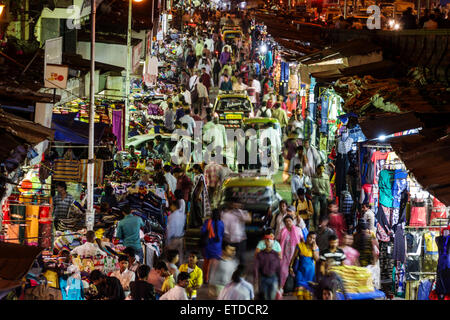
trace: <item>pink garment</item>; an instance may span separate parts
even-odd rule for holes
[[[357,262],[359,259],[359,252],[355,249],[349,246],[346,246],[341,249],[345,252],[346,258],[343,262],[344,265],[351,266],[355,266]]]
[[[294,254],[296,245],[301,241],[303,241],[303,235],[301,230],[298,226],[293,226],[290,232],[286,227],[282,229],[280,242],[282,255],[280,277],[281,287],[284,287],[285,282],[287,278],[289,271],[289,265],[291,261],[293,254]]]

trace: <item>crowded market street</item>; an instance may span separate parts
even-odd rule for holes
[[[449,6],[446,2],[375,4],[382,16],[380,25],[370,23],[364,2],[270,1],[73,1],[73,6],[43,4],[38,1],[23,1],[23,11],[0,0],[0,126],[4,144],[1,148],[2,213],[0,217],[0,301],[13,300],[450,300],[449,232],[450,174]]]

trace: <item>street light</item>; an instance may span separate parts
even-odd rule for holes
[[[1,4],[0,5],[0,16],[1,16],[5,7],[5,5]]]

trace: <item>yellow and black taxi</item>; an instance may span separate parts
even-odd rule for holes
[[[218,205],[219,209],[226,209],[230,203],[241,203],[242,209],[249,212],[251,216],[251,221],[247,223],[246,230],[250,232],[261,232],[264,226],[270,225],[271,218],[279,212],[279,204],[281,197],[277,192],[273,180],[262,176],[240,176],[236,177],[232,177],[224,181],[223,185],[220,192],[218,200]]]
[[[219,116],[219,123],[223,124],[227,128],[241,128],[244,118],[249,118],[254,116],[253,106],[246,92],[244,91],[220,91],[216,99],[213,109],[213,114]]]

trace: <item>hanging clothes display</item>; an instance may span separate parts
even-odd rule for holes
[[[406,245],[407,259],[406,263],[407,279],[409,281],[415,280],[419,280],[420,274],[419,276],[420,270],[420,260],[422,244],[422,235],[420,232],[412,231],[405,235],[406,241]]]
[[[431,222],[435,219],[446,219],[447,217],[447,211],[446,206],[435,197],[433,197],[433,204],[432,211],[430,217],[430,222]]]
[[[94,184],[99,185],[103,184],[103,160],[99,159],[95,159],[94,170]],[[80,168],[79,173],[80,171],[80,178],[79,182],[83,183],[87,183],[87,175],[88,161],[87,159],[84,159],[80,160]]]
[[[414,226],[418,227],[423,226],[423,227],[427,225],[427,209],[424,200],[420,200],[416,201],[412,201],[412,205],[409,224],[410,226]]]
[[[450,246],[450,234],[445,236],[439,236],[436,241],[439,249],[439,253],[437,273],[436,286],[436,293],[439,295],[445,295],[450,294],[450,256],[449,252]]]
[[[26,227],[25,232],[26,244],[36,246],[38,246],[39,228],[39,205],[27,205],[26,208]]]
[[[424,233],[423,237],[424,247],[424,256],[423,260],[422,269],[425,272],[434,272],[437,270],[439,253],[439,249],[436,240],[439,235],[438,231],[429,231]]]
[[[379,184],[378,182],[379,189],[379,203],[384,206],[389,208],[393,208],[393,193],[392,189],[394,180],[394,176],[395,172],[391,170],[382,170],[379,175]]]
[[[123,125],[124,127],[123,120],[123,114],[122,110],[113,110],[112,113],[112,129],[113,133],[117,138],[117,145],[118,151],[122,151],[124,147],[123,134]]]
[[[79,181],[80,174],[79,171],[79,160],[68,160],[56,159],[54,166],[54,173],[52,177],[54,181],[77,182]]]
[[[39,209],[39,246],[45,248],[51,248],[52,246],[52,220],[50,214],[50,207],[51,206],[48,205],[44,206],[40,206]]]

